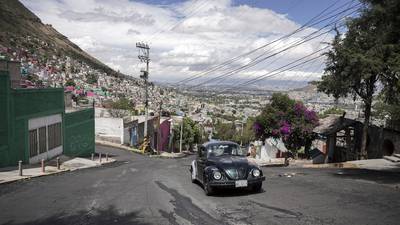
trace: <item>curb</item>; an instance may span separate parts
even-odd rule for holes
[[[46,176],[50,176],[67,172],[72,172],[74,171],[100,167],[104,165],[106,165],[117,162],[117,160],[113,160],[115,161],[105,162],[104,162],[95,166],[78,168],[67,168],[65,167],[57,171],[54,171],[46,173],[46,172],[41,174],[23,177],[19,179],[4,181],[0,182],[0,186],[3,185],[17,182],[31,179]]]
[[[171,153],[176,155],[167,156],[165,155],[153,155],[143,154],[140,150],[126,146],[110,142],[96,140],[95,143],[99,145],[107,146],[129,151],[143,155],[147,155],[151,158],[162,158],[171,159],[178,158],[182,158],[186,157],[192,154],[184,153]],[[171,154],[170,152],[169,154]]]
[[[95,144],[111,147],[117,148],[119,149],[131,151],[137,153],[144,155],[140,150],[136,149],[126,146],[110,142],[104,141],[99,141],[97,140],[96,139]]]
[[[0,182],[0,186],[3,185],[17,182],[21,181],[28,180],[35,178],[46,176],[49,176],[58,174],[66,172],[73,171],[70,169],[64,169],[59,171],[48,173],[47,173],[36,175],[29,176],[18,179],[5,181]]]
[[[287,165],[283,164],[257,164],[261,167],[287,167]]]
[[[179,154],[169,155],[149,155],[149,157],[154,158],[159,158],[172,159],[179,158],[183,158],[188,156],[188,154],[184,154],[184,153],[181,154],[177,153]]]
[[[347,162],[343,163],[337,163],[319,164],[304,164],[303,163],[302,168],[349,168],[354,169],[361,168],[358,165],[350,163],[346,163]]]

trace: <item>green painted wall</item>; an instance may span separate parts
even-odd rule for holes
[[[10,89],[9,76],[7,72],[1,71],[0,72],[0,166],[4,166],[5,163],[9,161],[9,134],[8,136],[9,128],[9,95]]]
[[[16,166],[20,159],[25,163],[29,163],[28,130],[29,119],[47,116],[57,114],[61,114],[63,118],[63,149],[65,155],[72,156],[89,156],[95,151],[94,110],[93,108],[71,113],[65,113],[64,106],[64,90],[60,88],[32,89],[10,89],[9,72],[0,71],[0,167],[11,166]]]
[[[94,109],[92,108],[79,111],[70,113],[66,113],[64,117],[64,154],[68,156],[75,157],[79,156],[80,157],[90,156],[91,154],[95,152],[95,134]]]
[[[13,108],[15,109],[14,116],[17,119],[22,119],[40,117],[55,114],[64,113],[64,90],[61,88],[47,88],[45,89],[12,89],[11,91]]]
[[[16,166],[19,160],[23,160],[24,164],[29,162],[28,135],[28,119],[47,116],[55,114],[64,114],[64,90],[60,88],[32,89],[10,89],[10,84],[8,72],[0,71],[0,155],[0,167],[9,166]]]

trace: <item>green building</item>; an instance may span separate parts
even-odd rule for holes
[[[68,113],[65,112],[64,99],[64,89],[60,88],[39,88],[23,89],[17,87],[15,79],[11,80],[15,75],[10,75],[10,70],[5,69],[0,67],[0,167],[11,166],[15,166],[20,159],[27,164],[37,163],[42,159],[51,159],[58,155],[63,154],[70,156],[88,156],[95,151],[94,120],[94,108]]]

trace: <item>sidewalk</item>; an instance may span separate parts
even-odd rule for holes
[[[139,150],[128,146],[115,143],[107,141],[99,140],[95,140],[95,143],[101,145],[111,147],[118,148],[124,150],[132,151],[133,152],[142,154],[143,153]]]
[[[385,159],[371,159],[367,160],[364,160],[350,161],[346,163],[350,163],[358,167],[358,168],[374,170],[396,170],[400,171],[400,162],[392,162]]]
[[[264,159],[259,159],[248,157],[247,156],[248,161],[256,163],[258,166],[263,167],[281,166],[285,166],[285,160],[284,158],[280,158]]]
[[[196,154],[197,153],[185,151],[180,153],[175,153],[163,152],[159,155],[150,155],[150,157],[169,158],[169,159],[174,158],[182,158],[187,156],[190,155]]]
[[[40,164],[28,165],[23,165],[22,167],[23,169],[22,176],[19,175],[18,167],[9,167],[0,169],[0,184],[8,183],[20,180],[27,179],[60,173],[70,171],[94,167],[97,167],[117,161],[109,157],[107,162],[105,156],[100,163],[99,158],[95,158],[93,161],[89,159],[79,157],[70,159],[69,157],[64,156],[60,156],[60,169],[57,169],[56,163],[56,159],[45,162],[45,170],[43,174]]]
[[[131,151],[136,153],[143,154],[140,150],[124,145],[119,144],[111,142],[100,140],[96,140],[96,144],[117,148],[124,150]],[[187,156],[188,155],[194,154],[196,153],[188,152],[185,151],[181,153],[175,153],[161,152],[161,154],[157,155],[149,155],[149,157],[156,158],[182,158]]]
[[[303,164],[302,167],[305,168],[350,168],[376,170],[396,170],[400,171],[400,161],[399,163],[393,162],[383,159],[370,159],[366,160],[360,160],[350,161],[339,163],[316,164]]]

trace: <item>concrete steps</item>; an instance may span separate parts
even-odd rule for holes
[[[400,157],[396,156],[384,156],[383,158],[387,160],[395,163],[400,162]]]
[[[400,154],[393,154],[394,157],[400,158]]]

